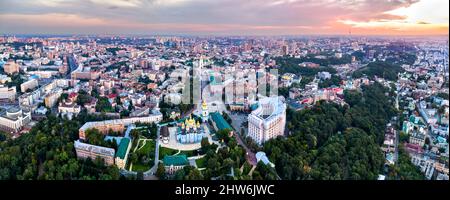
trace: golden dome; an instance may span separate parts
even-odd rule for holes
[[[196,123],[195,119],[192,118],[192,116],[191,114],[190,118],[185,120],[184,125],[187,127],[185,128],[190,128],[195,127]]]
[[[207,108],[207,104],[205,100],[203,100],[202,105],[202,109],[206,110]]]

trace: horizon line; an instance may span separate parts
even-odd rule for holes
[[[158,36],[163,36],[194,37],[324,37],[322,36],[328,37],[332,36],[343,37],[447,37],[450,35],[449,33],[445,34],[391,34],[336,34],[253,34],[255,35],[249,34],[205,34],[201,33],[197,34],[181,33],[158,33],[150,34],[134,33],[112,34],[88,33],[0,33],[0,37],[25,36],[62,36],[67,37],[72,36],[135,36],[147,37]]]

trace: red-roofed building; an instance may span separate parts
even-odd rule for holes
[[[313,100],[312,98],[306,98],[302,100],[299,102],[302,104],[310,104],[314,101]]]
[[[341,88],[333,88],[333,92],[336,94],[343,94],[343,89]]]
[[[77,100],[78,94],[78,93],[73,92],[68,95],[68,100],[72,102],[75,102]]]
[[[113,107],[116,105],[116,97],[119,95],[115,94],[112,93],[112,94],[107,95],[108,100]]]
[[[158,85],[154,83],[150,83],[147,85],[147,89],[152,89],[152,90],[156,89]]]
[[[114,99],[119,95],[112,93],[106,96],[108,97],[106,98],[110,99]]]
[[[405,146],[407,152],[412,153],[420,154],[423,153],[423,150],[421,146],[416,144],[406,143]]]

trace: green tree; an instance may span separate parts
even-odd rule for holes
[[[202,152],[206,152],[208,151],[210,146],[211,146],[209,142],[209,139],[207,137],[203,137],[205,138],[202,138],[201,143],[201,148]]]
[[[185,178],[185,170],[177,170],[175,173],[173,178],[175,179],[173,180],[184,180]]]
[[[114,110],[111,105],[109,101],[106,97],[99,97],[98,100],[96,107],[96,111],[99,112],[113,112]]]
[[[399,149],[399,157],[397,161],[394,165],[389,166],[388,171],[388,175],[387,179],[392,180],[425,180],[425,176],[421,173],[420,169],[412,164],[409,156],[406,151],[405,153],[404,146],[400,144]]]
[[[156,175],[159,179],[164,180],[166,177],[165,168],[163,163],[159,163],[157,168]]]
[[[347,102],[350,106],[354,106],[358,104],[362,101],[362,95],[359,91],[355,90],[344,90],[344,96],[345,102]]]
[[[190,170],[189,174],[186,176],[186,180],[203,180],[204,177],[203,176],[199,170],[197,169],[192,169],[194,170]]]
[[[144,176],[142,171],[138,171],[136,177],[137,180],[144,180]]]
[[[91,102],[92,98],[90,95],[85,92],[86,91],[81,90],[78,94],[77,100],[77,104],[82,105],[80,106],[84,106],[87,103]]]
[[[359,69],[353,73],[353,77],[354,77],[358,78],[364,76],[362,75],[366,75],[370,78],[374,78],[376,76],[382,78],[384,78],[388,80],[395,81],[398,79],[398,73],[400,73],[404,72],[404,70],[400,65],[391,63],[389,62],[374,62],[370,63],[365,67]]]
[[[276,173],[283,179],[292,180],[336,180],[359,179],[376,179],[378,174],[381,173],[384,161],[382,152],[380,148],[384,137],[385,126],[397,112],[392,105],[392,97],[385,96],[386,89],[381,84],[375,83],[369,86],[363,86],[361,92],[347,91],[345,95],[346,101],[351,102],[349,106],[342,106],[331,103],[319,102],[311,108],[299,111],[287,110],[287,126],[291,133],[287,138],[277,138],[267,141],[264,145],[264,151],[275,166]],[[274,178],[273,174],[268,176],[262,167],[258,174],[264,179],[270,179]],[[252,178],[261,178],[256,175]]]

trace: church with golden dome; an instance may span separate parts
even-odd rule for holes
[[[205,132],[199,121],[195,120],[191,115],[190,117],[180,124],[178,128],[177,139],[177,141],[183,144],[196,143],[201,142],[202,138],[205,137]]]

